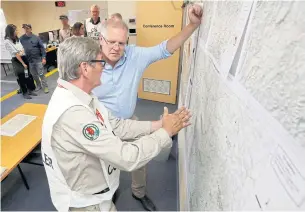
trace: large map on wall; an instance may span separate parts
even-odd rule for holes
[[[216,27],[215,23],[232,19],[233,13],[243,7],[241,3],[221,3],[228,6],[226,15],[217,18],[210,8],[215,8],[215,2],[208,2],[204,1],[206,26],[201,25],[194,64],[192,87],[189,100],[189,106],[193,113],[192,126],[180,133],[179,138],[180,151],[178,160],[185,162],[179,169],[183,174],[183,179],[186,187],[186,208],[182,210],[301,210],[305,210],[305,117],[305,71],[305,44],[304,40],[305,28],[305,14],[303,10],[305,2],[258,2],[253,5],[240,58],[238,62],[238,69],[236,77],[232,80],[223,77],[208,50],[209,36],[219,33],[225,40],[226,30],[231,31],[223,27]],[[213,52],[225,51],[227,44],[216,44]],[[180,96],[186,95],[186,90],[180,90]],[[191,66],[191,62],[184,58],[184,62]]]
[[[213,10],[214,10],[212,18],[210,17],[205,17],[206,19],[211,20],[210,25],[209,33],[207,38],[202,38],[203,40],[207,39],[206,44],[206,49],[214,64],[221,75],[225,77],[227,76],[241,39],[247,21],[250,13],[253,2],[251,1],[214,1],[213,4]],[[205,30],[203,30],[203,36],[207,36],[205,34]],[[210,5],[207,4],[207,7],[210,8]]]
[[[298,3],[291,1],[281,1],[279,2],[258,2],[249,33],[249,40],[244,49],[243,63],[240,69],[239,77],[241,82],[252,95],[287,129],[293,137],[305,146],[305,98],[304,94],[305,86],[305,56],[304,52],[305,46],[305,35],[303,30],[305,25],[305,15],[304,10],[299,9],[305,6],[304,2]],[[299,84],[304,86],[294,86]]]

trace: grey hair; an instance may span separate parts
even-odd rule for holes
[[[110,28],[118,28],[125,29],[127,34],[128,37],[128,35],[129,29],[127,24],[122,20],[114,20],[110,19],[106,21],[103,26],[104,26],[102,31],[101,33],[106,39],[107,37],[107,29]]]
[[[100,12],[100,8],[97,4],[94,4],[90,7],[90,11],[92,11],[92,9],[97,8]]]
[[[57,56],[58,67],[59,77],[64,80],[69,81],[77,79],[80,77],[78,73],[79,71],[79,65],[83,62],[87,62],[91,65],[94,65],[94,63],[90,63],[89,61],[96,59],[101,50],[99,45],[96,41],[91,38],[85,37],[71,37],[64,40],[64,42],[60,44],[58,49]]]

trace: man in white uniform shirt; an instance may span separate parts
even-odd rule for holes
[[[62,15],[58,18],[61,20],[62,24],[62,29],[60,29],[59,34],[59,39],[60,43],[62,42],[69,37],[73,36],[72,35],[72,29],[68,22],[69,22],[69,20],[67,16],[66,15]]]
[[[103,29],[104,28],[103,23],[104,20],[101,20],[100,16],[100,9],[98,5],[92,5],[90,9],[91,14],[91,18],[86,19],[84,24],[85,26],[85,37],[90,37],[98,41],[100,36]]]
[[[111,115],[102,103],[91,93],[92,89],[101,84],[101,77],[105,63],[98,43],[89,38],[79,37],[72,37],[66,39],[58,48],[58,62],[59,76],[58,85],[53,94],[44,117],[42,129],[42,153],[43,161],[46,172],[53,204],[58,211],[114,211],[115,207],[112,201],[113,195],[119,185],[120,170],[132,171],[145,165],[162,151],[162,149],[171,147],[172,143],[171,137],[189,124],[190,115],[188,110],[182,108],[170,115],[165,107],[162,120],[150,122],[119,119]],[[133,142],[125,142],[132,139],[138,139]]]

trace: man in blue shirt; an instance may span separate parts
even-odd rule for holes
[[[46,79],[44,75],[44,69],[43,65],[47,64],[46,63],[46,52],[42,42],[40,38],[32,33],[32,26],[29,24],[23,24],[22,28],[23,27],[25,31],[25,34],[20,37],[20,41],[23,47],[28,60],[29,61],[30,71],[36,83],[37,90],[41,90],[42,86],[44,87],[44,92],[47,93],[49,92],[48,85]]]
[[[106,24],[100,40],[100,42],[103,47],[102,49],[106,63],[102,74],[101,85],[94,90],[94,93],[105,106],[117,117],[127,119],[133,117],[137,99],[137,91],[142,74],[149,65],[156,61],[170,57],[192,34],[198,27],[200,25],[203,11],[199,5],[192,5],[189,9],[189,15],[190,23],[185,27],[176,35],[168,40],[164,41],[157,46],[149,47],[126,46],[128,38],[128,27],[123,21],[117,20],[109,20]],[[140,201],[145,209],[151,211],[157,210],[156,208],[151,200],[147,196],[145,192],[146,188],[146,167],[144,167],[132,173],[132,196],[136,199]]]

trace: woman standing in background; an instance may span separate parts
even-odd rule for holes
[[[14,72],[18,79],[22,94],[25,99],[32,99],[31,95],[32,96],[37,96],[37,94],[33,92],[35,90],[35,86],[34,81],[29,71],[28,70],[28,63],[26,58],[24,54],[23,48],[19,41],[17,34],[17,28],[14,24],[10,24],[6,26],[5,32],[4,43],[5,47],[12,57],[12,63],[14,70]]]
[[[73,36],[84,36],[84,24],[80,22],[76,22],[73,26],[72,28],[72,32]]]

